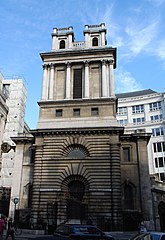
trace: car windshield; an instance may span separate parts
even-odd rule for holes
[[[101,235],[101,231],[98,229],[94,227],[90,227],[86,226],[82,227],[83,226],[75,226],[73,230],[74,233],[77,234],[88,234]]]

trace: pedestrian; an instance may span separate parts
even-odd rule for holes
[[[145,225],[144,221],[141,221],[139,225],[139,233],[146,233],[147,231],[147,229]]]
[[[0,240],[4,239],[3,238],[3,232],[5,228],[5,222],[1,214],[0,217]]]
[[[12,240],[15,240],[14,235],[15,230],[14,229],[14,224],[12,220],[12,218],[9,218],[7,226],[7,232],[5,240],[7,240],[9,236],[11,236]]]

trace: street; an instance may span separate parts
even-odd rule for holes
[[[21,235],[19,236],[15,236],[15,240],[23,240],[36,239],[38,237],[42,237],[41,240],[49,240],[54,238],[50,235],[36,234],[31,233],[30,235],[30,230],[28,233],[23,231]],[[115,239],[116,240],[127,240],[131,238],[137,234],[137,232],[110,232],[110,233]],[[4,237],[5,239],[5,234]]]

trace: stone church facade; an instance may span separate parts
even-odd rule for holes
[[[77,223],[85,223],[90,222],[96,224],[104,230],[136,230],[142,217],[149,229],[153,229],[153,215],[151,190],[148,166],[147,145],[151,134],[144,133],[124,134],[124,128],[119,126],[116,119],[117,99],[114,92],[114,71],[116,67],[116,48],[107,45],[105,24],[84,26],[84,42],[75,42],[73,29],[72,27],[57,29],[53,29],[52,38],[52,49],[48,52],[40,53],[43,64],[42,97],[38,104],[40,111],[37,129],[31,130],[29,136],[20,136],[14,139],[17,145],[16,151],[26,164],[26,171],[25,164],[21,181],[20,199],[19,208],[31,208],[31,218],[34,225],[46,225],[54,227],[62,222]],[[25,189],[25,182],[29,182],[30,189]],[[28,152],[34,153],[32,162]]]

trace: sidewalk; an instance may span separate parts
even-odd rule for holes
[[[26,240],[30,237],[31,238],[35,238],[37,235],[37,237],[40,236],[46,236],[48,235],[44,235],[44,230],[36,230],[26,229],[22,229],[22,233],[20,235],[16,235],[15,233],[15,240]],[[6,235],[6,230],[4,230],[3,237],[4,240]]]

